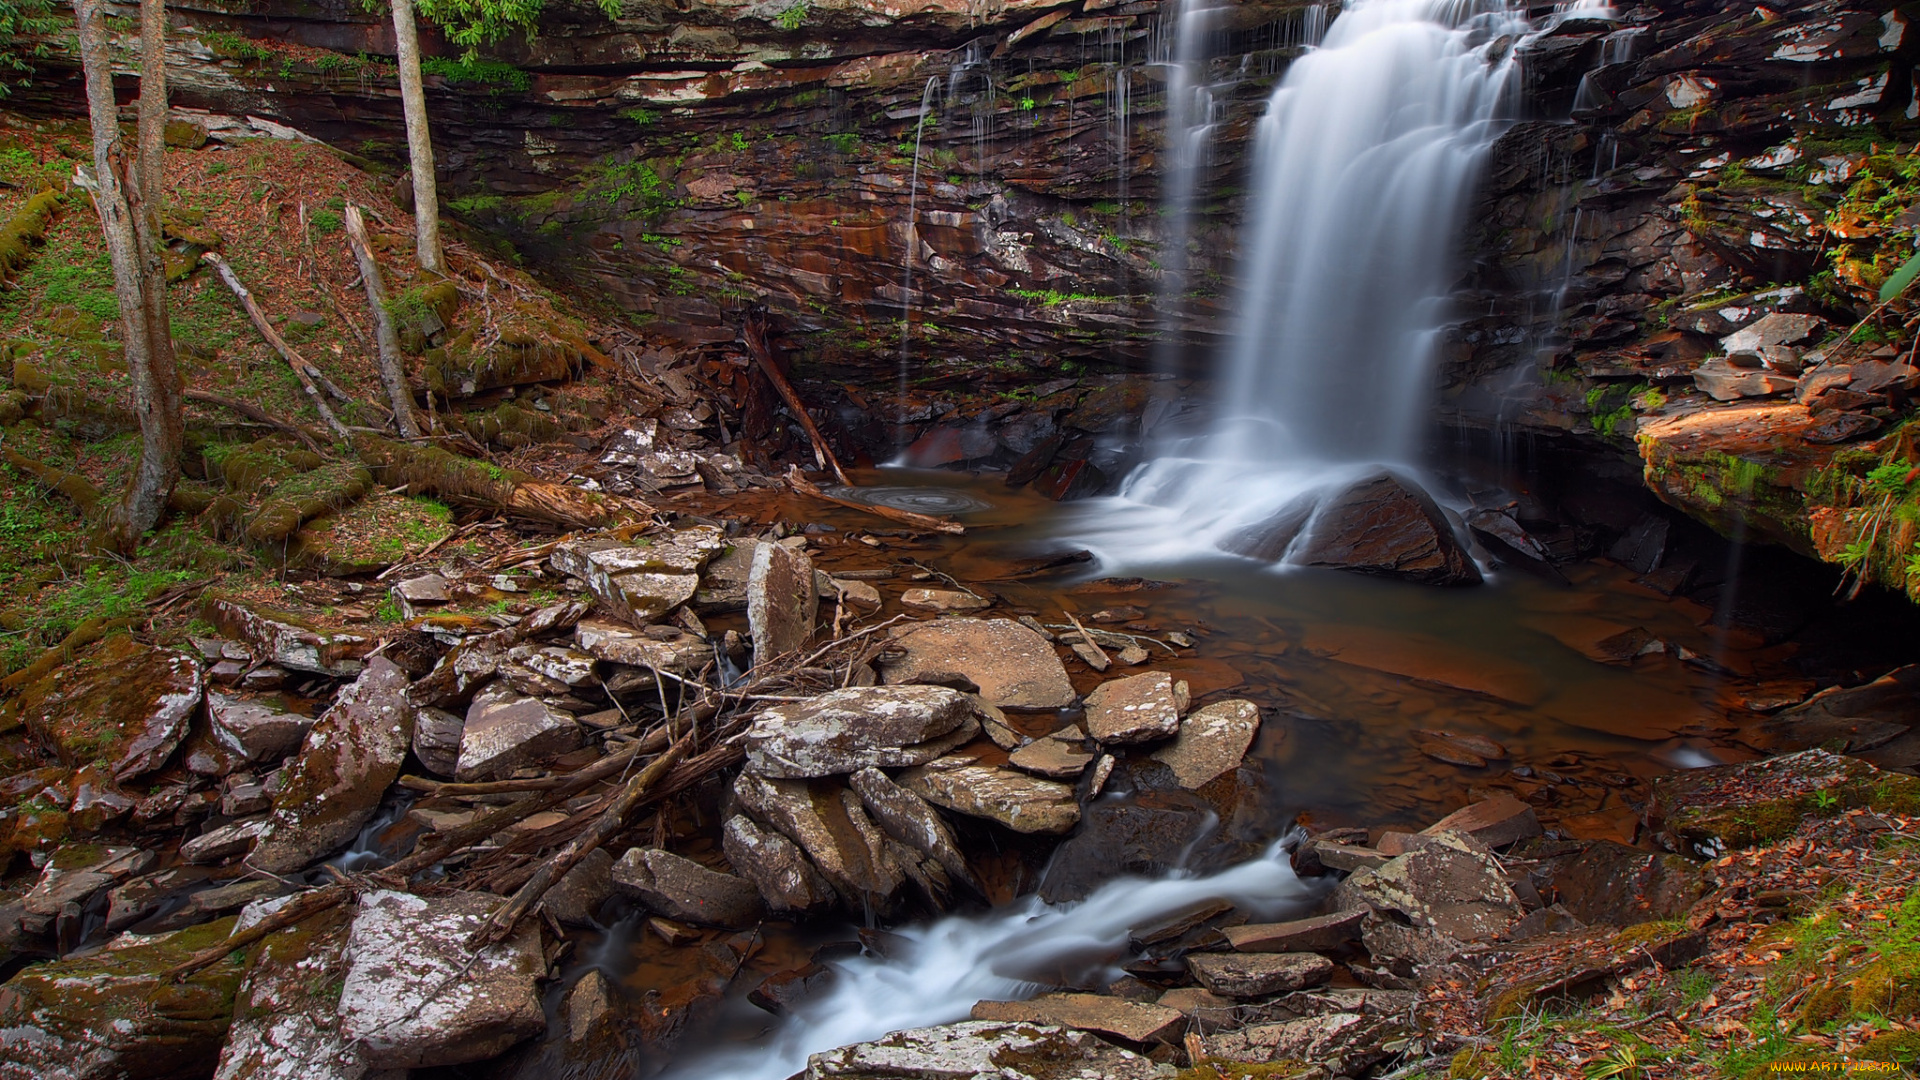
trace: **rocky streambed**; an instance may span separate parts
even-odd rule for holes
[[[1534,1001],[1577,1000],[1701,957],[1719,904],[1717,859],[1856,808],[1909,813],[1908,777],[1823,751],[1768,761],[1756,752],[1819,744],[1906,770],[1917,696],[1911,669],[1823,691],[1800,671],[1829,670],[1836,634],[1813,620],[1786,634],[1661,593],[1630,565],[1647,527],[1613,536],[1611,560],[1560,560],[1568,586],[1506,572],[1466,594],[1315,571],[1208,582],[1088,577],[1080,555],[1046,551],[1022,497],[961,485],[978,510],[963,535],[917,530],[759,486],[746,466],[733,494],[682,490],[671,521],[437,560],[388,581],[402,630],[338,628],[237,596],[202,598],[203,633],[183,650],[112,636],[32,682],[5,704],[12,850],[1,1076],[240,1076],[440,1069],[499,1076],[686,1074],[850,1076],[1134,1074],[1292,1062],[1311,1075],[1382,1073],[1484,1047],[1490,1037],[1431,1019],[1471,998],[1482,1026]],[[551,590],[483,618],[453,612],[473,589]]]

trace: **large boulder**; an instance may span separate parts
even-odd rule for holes
[[[756,663],[797,651],[812,633],[818,608],[818,596],[811,559],[796,547],[775,543],[760,543],[754,550],[746,592],[746,603],[750,632],[753,638]]]
[[[467,712],[462,731],[456,777],[461,782],[478,781],[508,776],[521,767],[540,763],[581,747],[582,735],[578,724],[571,715],[555,709],[540,699],[520,694],[502,682],[496,683],[476,694]]]
[[[114,635],[75,659],[29,685],[0,708],[0,733],[23,724],[41,744],[52,749],[69,769],[100,761],[110,762],[115,779],[125,781],[161,767],[188,733],[190,722],[202,702],[204,676],[198,659],[186,653],[146,646],[125,635]]]
[[[1790,835],[1809,817],[1832,816],[1857,807],[1920,814],[1920,779],[1879,769],[1863,761],[1816,749],[1769,759],[1674,773],[1655,778],[1645,817],[1660,845],[1680,854],[1705,858],[1717,857],[1729,849],[1770,842]]]
[[[992,820],[1020,833],[1062,834],[1071,830],[1081,816],[1072,786],[981,763],[971,754],[955,753],[905,772],[898,783],[932,804],[969,816]]]
[[[1239,767],[1259,728],[1261,712],[1256,704],[1243,698],[1214,703],[1194,711],[1181,721],[1174,743],[1155,751],[1151,758],[1168,766],[1181,787],[1194,790]]]
[[[577,648],[598,659],[611,663],[681,675],[692,675],[712,659],[712,649],[704,640],[667,626],[651,626],[642,631],[607,619],[587,618],[576,624],[574,631]]]
[[[808,778],[850,773],[869,767],[902,767],[923,764],[971,740],[980,731],[970,696],[942,686],[877,686],[845,688],[803,701],[769,708],[762,712],[745,735],[747,769],[764,776],[780,778]]]
[[[765,906],[754,885],[734,875],[717,872],[664,850],[632,848],[612,866],[611,879],[615,888],[645,904],[649,909],[673,919],[738,930],[753,926],[765,915]]]
[[[942,619],[905,629],[890,644],[899,653],[882,655],[879,672],[886,684],[947,683],[958,678],[973,683],[984,700],[1000,709],[1034,711],[1063,709],[1077,698],[1062,661],[1047,640],[1020,623],[1004,619]]]
[[[1457,541],[1448,518],[1424,491],[1389,474],[1382,474],[1353,485],[1323,503],[1289,559],[1300,564],[1441,585],[1475,584],[1482,580],[1476,565]]]
[[[891,896],[904,881],[904,871],[888,849],[884,834],[865,813],[855,793],[842,788],[836,793],[813,789],[807,781],[764,778],[744,771],[736,779],[733,790],[739,805],[754,817],[794,841],[851,907],[887,910]]]
[[[1459,942],[1476,942],[1494,939],[1521,917],[1520,904],[1498,859],[1479,844],[1448,831],[1431,837],[1431,842],[1392,859],[1377,868],[1358,870],[1342,882],[1334,893],[1332,907],[1344,911],[1364,907],[1401,914],[1416,929],[1429,930]]]
[[[1775,745],[1796,749],[1815,746],[1858,753],[1873,750],[1911,731],[1920,721],[1920,665],[1909,665],[1860,686],[1829,688],[1763,722],[1757,730],[1775,741]]]
[[[236,951],[181,982],[174,982],[166,972],[198,951],[225,942],[235,922],[230,918],[151,937],[123,933],[96,952],[26,967],[0,988],[0,1080],[122,1080],[133,1077],[180,1080],[208,1075],[214,1069],[234,1011],[235,994],[245,969],[246,951]]]
[[[413,711],[406,699],[407,675],[382,655],[369,661],[358,679],[342,691],[308,733],[300,753],[285,770],[286,777],[249,862],[256,870],[280,874],[296,872],[353,839],[375,812],[386,789],[397,779],[412,740]]]
[[[971,1021],[954,1024],[893,1032],[881,1040],[853,1045],[812,1055],[800,1080],[1061,1080],[1098,1077],[1102,1080],[1159,1080],[1164,1075],[1153,1060],[1113,1046],[1087,1032],[1026,1022]]]
[[[463,1064],[492,1057],[546,1028],[536,983],[547,970],[537,925],[526,925],[505,941],[474,952],[467,943],[504,900],[484,893],[456,893],[431,899],[390,891],[364,893],[353,916],[347,951],[350,961],[339,995],[340,1032],[347,1041],[359,1047],[369,1065],[380,1068],[413,1069]]]
[[[254,950],[236,998],[233,1023],[213,1080],[362,1080],[370,1070],[360,1048],[343,1039],[339,1030],[339,993],[348,967],[345,952],[352,915],[347,907],[336,907],[269,935]],[[246,929],[282,906],[290,897],[250,905],[240,916],[235,928]]]

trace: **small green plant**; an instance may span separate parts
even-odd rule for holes
[[[1629,1037],[1616,1044],[1612,1051],[1586,1066],[1586,1076],[1591,1080],[1641,1080],[1647,1073],[1642,1058],[1645,1048],[1638,1040]]]
[[[1019,99],[1018,108],[1022,111],[1031,111],[1037,108],[1037,104],[1036,99],[1029,95]]]
[[[531,88],[531,77],[524,71],[508,63],[471,57],[456,59],[441,57],[429,57],[421,61],[422,73],[441,76],[450,85],[475,84],[490,87],[495,94],[506,90],[524,92]]]
[[[658,121],[658,112],[645,107],[633,107],[621,111],[616,115],[640,126],[648,126]]]
[[[830,134],[823,137],[823,142],[836,153],[847,156],[857,153],[861,145],[861,139],[857,133],[848,132]]]
[[[343,219],[341,214],[333,210],[327,209],[320,209],[312,212],[309,218],[310,223],[315,230],[325,234],[337,233],[343,228]]]
[[[781,29],[789,32],[798,30],[808,19],[810,12],[810,4],[804,0],[800,0],[776,14],[773,21]]]

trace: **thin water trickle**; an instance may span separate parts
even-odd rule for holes
[[[1225,9],[1210,0],[1181,0],[1168,17],[1172,29],[1159,37],[1155,62],[1166,67],[1165,148],[1169,159],[1162,174],[1162,234],[1159,250],[1158,308],[1161,322],[1155,361],[1156,370],[1165,374],[1177,370],[1180,331],[1183,325],[1189,274],[1191,224],[1201,171],[1209,162],[1209,152],[1218,118],[1217,99],[1206,77],[1216,49],[1216,40]]]
[[[903,455],[905,448],[907,397],[911,359],[911,319],[913,304],[913,267],[919,244],[917,232],[917,211],[922,139],[931,107],[932,97],[941,87],[940,79],[935,76],[929,78],[923,92],[915,126],[914,149],[909,191],[909,212],[906,224],[906,237],[902,289],[902,318],[897,393],[897,401],[901,414],[898,418],[896,441],[896,456]]]

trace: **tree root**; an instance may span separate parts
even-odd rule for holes
[[[68,498],[85,514],[92,512],[102,497],[102,491],[84,476],[24,456],[9,448],[0,448],[0,460],[28,475],[44,486],[56,491]]]

